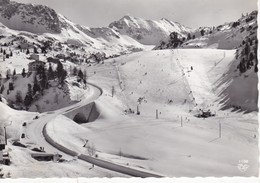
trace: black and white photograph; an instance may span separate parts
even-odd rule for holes
[[[183,178],[245,178],[240,182],[254,183],[259,177],[258,71],[258,0],[0,0],[0,183],[22,178],[27,182],[39,178],[43,181],[54,177],[61,182],[88,182],[88,178],[120,178],[125,181],[131,178],[152,178],[155,182],[169,178],[174,182]]]

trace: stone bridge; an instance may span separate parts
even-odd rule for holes
[[[97,110],[95,102],[92,102],[82,107],[75,109],[72,110],[68,112],[63,114],[64,115],[69,118],[76,122],[77,123],[81,124],[84,123],[92,122],[96,120],[99,116],[99,111]]]

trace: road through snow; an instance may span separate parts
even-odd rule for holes
[[[64,113],[70,110],[81,107],[88,104],[98,98],[102,93],[102,89],[92,84],[91,83],[90,88],[91,94],[89,95],[83,100],[78,103],[72,105],[55,111],[43,113],[39,119],[29,122],[26,136],[26,140],[34,144],[44,148],[45,151],[49,153],[57,153],[61,154],[64,158],[71,159],[76,156],[80,159],[103,168],[132,176],[139,177],[164,177],[161,175],[145,171],[143,171],[124,166],[113,163],[99,159],[91,157],[87,155],[81,154],[69,149],[69,147],[65,147],[54,141],[48,134],[46,129],[46,125],[56,116]]]
[[[40,147],[44,147],[44,150],[49,153],[57,153],[61,154],[65,158],[71,158],[71,156],[69,156],[63,152],[55,148],[46,141],[44,136],[43,133],[44,126],[56,116],[65,113],[66,111],[81,107],[88,104],[96,99],[102,94],[102,90],[101,90],[95,86],[89,84],[89,88],[90,94],[86,95],[84,99],[81,101],[70,106],[59,109],[55,111],[46,112],[39,115],[39,119],[28,122],[28,126],[26,130],[26,139],[27,143],[31,143],[36,145]]]

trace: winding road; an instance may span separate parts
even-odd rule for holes
[[[87,162],[106,169],[125,174],[136,177],[143,177],[141,178],[150,177],[155,177],[159,178],[164,176],[154,173],[135,169],[125,166],[120,165],[110,162],[96,158],[83,154],[78,153],[68,148],[63,146],[51,139],[47,132],[45,128],[49,121],[50,121],[56,116],[64,113],[68,111],[76,109],[84,106],[92,102],[98,98],[103,92],[101,88],[93,84],[89,84],[89,88],[90,94],[86,96],[83,100],[70,106],[59,109],[55,111],[46,112],[39,115],[39,119],[29,122],[26,131],[26,139],[27,143],[30,143],[39,146],[44,147],[44,150],[49,153],[58,153],[62,155],[66,159],[71,159],[76,156],[80,159]]]
[[[68,157],[68,155],[49,144],[46,140],[43,134],[43,132],[44,126],[56,116],[64,113],[67,111],[81,107],[88,104],[88,103],[92,102],[96,99],[102,94],[102,90],[91,84],[89,84],[89,90],[91,94],[92,95],[87,95],[83,100],[70,106],[59,109],[55,111],[46,112],[39,115],[39,119],[28,122],[28,126],[26,130],[26,139],[27,143],[29,143],[44,147],[44,150],[49,153],[58,153],[62,155],[64,156],[62,157]]]

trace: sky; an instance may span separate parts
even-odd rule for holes
[[[191,28],[197,28],[203,26],[216,26],[227,22],[236,21],[243,13],[245,14],[257,9],[257,0],[13,0],[18,2],[48,5],[54,9],[59,13],[65,16],[72,21],[89,27],[102,27],[107,26],[112,22],[120,19],[125,15],[153,20],[157,20],[164,18],[180,23]]]

